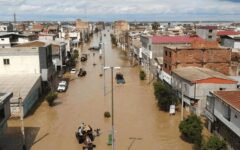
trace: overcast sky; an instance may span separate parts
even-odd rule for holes
[[[97,20],[110,21],[119,19],[132,20],[137,20],[141,21],[146,20],[169,21],[193,21],[191,20],[202,21],[214,20],[218,21],[225,20],[240,21],[240,0],[0,0],[0,20],[13,20],[13,13],[15,12],[17,15],[17,20],[74,20],[78,18],[85,20]]]

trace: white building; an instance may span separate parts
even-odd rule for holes
[[[41,78],[40,74],[24,73],[22,74],[0,74],[0,91],[4,92],[11,91],[12,93],[12,97],[10,98],[10,102],[11,116],[14,117],[20,116],[20,109],[19,107],[20,103],[20,99],[18,98],[21,98],[23,103],[23,107],[24,117],[30,111],[34,104],[38,101],[40,96],[42,92],[41,85]]]
[[[186,110],[187,110],[198,115],[199,115],[203,114],[206,104],[207,95],[209,95],[209,92],[215,90],[236,90],[237,88],[237,81],[234,80],[220,73],[206,68],[191,67],[187,67],[183,68],[179,68],[172,71],[172,88],[176,90],[179,96],[180,99],[183,92],[183,99]]]
[[[208,119],[207,124],[208,122],[208,129],[213,132],[217,133],[217,134],[222,136],[228,143],[229,145],[229,149],[239,150],[240,146],[240,95],[240,91],[213,91],[215,92],[211,92],[207,99],[207,103],[205,111],[205,114]]]
[[[26,43],[30,41],[36,40],[36,39],[35,35],[31,34],[20,34],[12,32],[7,32],[3,33],[0,33],[0,48],[9,48],[18,44],[21,44]]]
[[[37,41],[28,43],[24,44],[18,46],[20,47],[6,48],[0,48],[0,74],[41,74],[42,80],[43,81],[48,81],[52,80],[54,71],[54,68],[52,62],[52,49],[50,44],[47,44],[43,42],[42,42]]]
[[[13,25],[11,24],[3,24],[1,25],[0,26],[0,32],[9,32],[13,31]]]

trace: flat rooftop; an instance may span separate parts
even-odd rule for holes
[[[235,81],[236,83],[238,82],[234,80],[219,72],[211,70],[211,69],[204,68],[192,67],[186,67],[182,68],[178,68],[174,70],[173,69],[173,73],[184,79],[188,81],[195,82],[199,80],[207,79],[212,78],[218,78],[228,80]]]
[[[19,97],[22,97],[23,101],[25,101],[24,100],[34,85],[40,78],[40,74],[29,74],[19,75],[15,74],[11,75],[1,74],[0,77],[0,89],[1,93],[6,93],[13,92],[13,96],[11,100],[11,102],[17,102]]]

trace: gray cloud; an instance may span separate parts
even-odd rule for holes
[[[184,16],[185,14],[197,16],[199,14],[207,14],[212,15],[219,16],[219,20],[222,15],[231,15],[237,16],[240,7],[240,3],[232,3],[235,2],[240,2],[240,0],[181,0],[117,0],[58,0],[56,3],[56,0],[50,0],[46,1],[40,0],[0,0],[0,9],[3,15],[2,14],[1,18],[6,18],[6,16],[15,12],[20,16],[30,16],[34,18],[38,19],[38,16],[43,15],[46,17],[52,18],[54,15],[57,16],[95,16],[102,17],[110,15],[114,16],[125,16],[133,14],[139,14],[147,16],[149,14],[159,14],[171,17],[175,14]],[[236,17],[239,21],[239,17]]]

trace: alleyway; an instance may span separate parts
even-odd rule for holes
[[[105,119],[103,113],[111,110],[111,97],[110,70],[106,70],[106,86],[107,96],[104,97],[103,77],[98,76],[102,71],[102,59],[100,61],[98,52],[94,57],[91,51],[87,51],[87,44],[82,52],[89,53],[88,61],[84,63],[80,62],[77,68],[82,67],[87,71],[87,76],[80,78],[77,77],[69,83],[69,87],[66,93],[61,93],[54,107],[49,107],[47,103],[43,102],[35,112],[24,120],[26,128],[27,140],[27,145],[33,150],[82,150],[76,139],[75,132],[82,121],[83,122],[90,125],[94,128],[101,128],[102,134],[94,140],[97,150],[110,150],[112,147],[107,145],[107,139],[111,129],[111,119]],[[120,85],[114,84],[115,128],[116,150],[127,150],[132,141],[131,137],[141,138],[141,140],[136,140],[132,145],[131,150],[185,150],[192,149],[192,145],[185,142],[180,138],[180,134],[178,130],[178,126],[180,119],[180,111],[175,116],[171,116],[167,113],[159,111],[154,98],[152,85],[150,85],[145,81],[140,81],[138,76],[139,74],[139,67],[130,67],[130,64],[124,59],[124,55],[119,50],[111,48],[110,34],[106,29],[106,36],[103,36],[103,42],[105,43],[106,57],[106,66],[122,66],[120,70],[114,72],[122,72],[125,78],[126,84]],[[19,120],[10,120],[8,132],[5,134],[11,139],[15,139],[13,136],[20,132],[17,128],[21,125]],[[1,140],[0,143],[3,149],[10,149],[15,145],[19,145],[16,141],[12,146],[4,144]],[[91,45],[98,45],[100,36],[94,35]],[[98,65],[93,66],[93,62]]]

